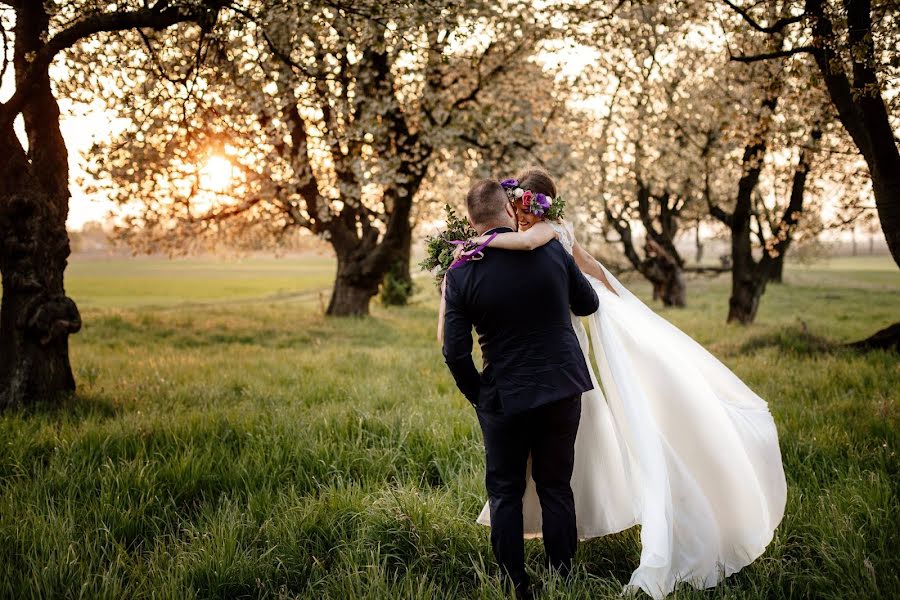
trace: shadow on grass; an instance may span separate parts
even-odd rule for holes
[[[738,349],[738,353],[743,354],[774,347],[783,353],[805,356],[834,352],[843,346],[825,338],[811,333],[805,323],[801,321],[798,325],[754,337],[742,344]]]
[[[65,392],[16,409],[9,410],[6,414],[14,414],[23,420],[36,419],[65,420],[69,422],[77,422],[90,419],[95,420],[104,420],[117,417],[122,409],[111,400],[88,393],[76,392]]]
[[[92,319],[83,337],[108,347],[145,346],[151,344],[162,345],[177,349],[214,348],[232,345],[274,348],[298,348],[325,341],[332,343],[346,342],[365,347],[389,347],[397,343],[395,322],[376,317],[364,318],[341,318],[319,316],[288,322],[276,322],[244,315],[232,308],[232,312],[205,313],[201,310],[173,317],[160,313],[130,313],[100,316]]]

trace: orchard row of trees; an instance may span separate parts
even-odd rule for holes
[[[650,280],[664,304],[680,306],[685,302],[683,271],[711,269],[687,263],[675,246],[675,238],[688,227],[720,230],[731,240],[730,267],[732,282],[728,322],[752,323],[768,281],[780,279],[784,256],[793,240],[814,238],[823,228],[847,226],[877,214],[894,259],[899,263],[900,195],[896,183],[898,97],[890,92],[900,73],[897,50],[900,37],[895,3],[760,2],[739,4],[727,0],[717,3],[619,3],[612,18],[584,30],[580,42],[599,51],[596,64],[582,73],[573,88],[582,106],[600,94],[608,98],[599,112],[590,107],[583,113],[587,123],[572,155],[581,170],[570,191],[586,209],[585,221],[601,225],[608,240],[618,245],[632,267]],[[645,239],[645,253],[635,246],[636,233]],[[852,21],[852,14],[861,11],[869,16]]]
[[[329,241],[339,262],[328,315],[364,315],[386,276],[408,290],[413,227],[434,217],[435,207],[463,194],[471,177],[513,173],[526,163],[541,163],[558,177],[581,230],[609,239],[668,305],[685,304],[684,271],[710,268],[688,264],[674,242],[687,228],[719,228],[731,238],[732,290],[728,321],[752,323],[767,282],[777,277],[791,241],[877,211],[889,248],[900,265],[900,171],[896,135],[898,22],[891,0],[680,1],[667,0],[552,3],[437,0],[386,2],[371,0],[128,0],[113,4],[96,0],[0,0],[3,73],[12,72],[15,90],[0,106],[0,271],[4,283],[0,315],[0,408],[74,388],[66,346],[82,324],[76,305],[64,292],[63,276],[70,245],[65,230],[69,193],[68,156],[59,128],[61,100],[103,108],[124,127],[85,156],[91,186],[124,207],[118,235],[138,250],[179,253],[214,244],[276,245],[300,229]],[[202,169],[211,157],[226,158],[235,169],[227,187],[209,186]],[[13,128],[20,118],[24,139]]]

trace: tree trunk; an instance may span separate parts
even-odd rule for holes
[[[730,222],[732,249],[732,285],[727,322],[737,322],[743,324],[752,323],[755,318],[761,296],[765,286],[756,281],[754,275],[756,264],[752,255],[751,226],[751,195],[757,184],[766,148],[765,140],[753,144],[745,148],[743,163],[745,170],[739,182],[736,206],[730,217]]]
[[[678,194],[667,189],[658,194],[654,193],[638,174],[636,180],[636,202],[640,219],[646,231],[643,260],[637,253],[632,236],[630,220],[622,214],[615,217],[607,205],[604,209],[607,219],[619,235],[625,256],[638,272],[653,285],[653,300],[660,300],[665,306],[682,308],[686,306],[686,284],[683,274],[684,262],[675,245],[675,237],[679,228],[679,217],[685,204]],[[697,236],[698,256],[703,249]],[[653,211],[653,206],[657,207],[658,215]],[[696,229],[699,233],[699,221]]]
[[[409,218],[410,200],[402,202],[393,202],[394,208],[390,216],[386,232],[382,235],[373,227],[366,227],[361,237],[346,229],[333,229],[331,241],[338,259],[337,273],[330,302],[325,314],[332,316],[365,316],[369,314],[369,305],[372,298],[378,294],[379,286],[398,259],[408,258],[411,236],[411,226]],[[399,196],[404,199],[411,198],[422,178],[417,178],[408,192]]]
[[[783,283],[783,275],[785,258],[785,254],[783,253],[773,259],[773,264],[770,278],[770,282],[779,284]]]
[[[353,252],[345,255],[338,255],[338,268],[330,301],[326,313],[330,316],[367,316],[370,312],[369,308],[371,299],[378,293],[378,286],[385,273],[366,271],[366,252]]]
[[[826,89],[842,124],[866,162],[870,173],[878,216],[890,252],[896,264],[900,267],[900,156],[890,119],[882,94],[886,87],[877,78],[870,0],[843,0],[846,13],[847,39],[851,65],[848,75],[844,59],[833,49],[843,43],[826,10],[824,0],[805,0],[806,12],[813,17],[813,35],[816,40],[816,51],[812,54],[823,77]]]
[[[686,306],[686,287],[682,270],[675,262],[659,256],[654,256],[642,262],[638,267],[639,272],[650,281],[653,287],[653,299],[661,301],[664,306],[682,308]]]
[[[686,285],[681,268],[676,268],[670,274],[661,298],[665,306],[672,306],[682,308],[686,306]]]
[[[413,282],[410,270],[412,237],[411,228],[400,246],[397,256],[382,281],[380,299],[384,305],[397,306],[406,306],[413,290]]]
[[[411,257],[412,233],[410,229],[409,235],[404,241],[400,253],[396,262],[395,262],[398,279],[408,286],[409,289],[412,290],[413,279],[411,273]]]
[[[33,191],[31,197],[24,196],[5,205],[0,221],[3,234],[0,263],[3,285],[2,303],[0,307],[0,409],[22,406],[40,400],[54,399],[61,392],[75,391],[75,383],[68,356],[68,336],[80,330],[81,320],[75,303],[64,294],[63,277],[69,246],[64,223],[52,218],[46,207],[50,202],[38,202]]]
[[[762,286],[754,275],[756,265],[751,252],[749,217],[743,222],[735,222],[732,227],[732,285],[727,322],[737,322],[741,324],[749,324],[754,321],[765,286],[763,281]]]
[[[738,194],[734,211],[729,215],[718,208],[713,213],[730,227],[732,242],[732,290],[727,321],[749,324],[755,320],[760,300],[769,281],[782,271],[784,256],[790,246],[793,230],[797,224],[802,211],[807,177],[810,170],[810,160],[823,134],[816,124],[810,133],[810,138],[807,144],[800,152],[792,180],[790,199],[778,223],[774,226],[771,239],[763,242],[763,254],[759,261],[754,260],[752,251],[751,228],[751,198],[758,181],[767,147],[764,136],[745,148],[742,164],[744,171],[738,185]],[[777,101],[776,96],[768,101],[773,110]]]
[[[729,302],[729,310],[727,321],[748,324],[752,323],[755,319],[761,298],[768,283],[781,274],[785,255],[791,243],[791,231],[796,224],[802,211],[806,180],[810,169],[810,157],[816,144],[822,135],[818,129],[813,129],[808,147],[801,151],[799,160],[793,176],[790,200],[776,229],[785,235],[779,236],[771,248],[764,248],[763,255],[758,262],[753,259],[749,223],[749,217],[746,222],[735,219],[732,215],[732,255],[734,263],[732,269],[732,292]],[[746,194],[738,197],[746,200]],[[743,189],[748,195],[750,190]]]
[[[370,302],[377,292],[377,287],[368,287],[355,284],[352,280],[340,276],[336,278],[331,297],[326,313],[330,316],[368,316]]]
[[[48,17],[41,3],[26,3],[17,15],[14,55],[17,88],[27,87],[28,99],[21,111],[29,148],[27,154],[14,132],[10,115],[5,112],[0,119],[0,271],[3,287],[0,309],[0,409],[52,398],[76,388],[68,356],[68,336],[80,330],[81,320],[75,303],[64,294],[63,277],[70,250],[65,224],[68,212],[68,155],[59,127],[60,108],[52,94],[48,68],[31,71],[31,79],[26,81],[32,56],[40,48],[48,28]]]
[[[900,160],[898,160],[893,168],[898,171],[885,173],[876,167],[871,169],[873,188],[879,220],[890,252],[896,264],[900,267]],[[888,162],[893,156],[885,156],[882,162]],[[893,150],[896,156],[896,149]]]
[[[755,319],[761,298],[765,288],[765,283],[759,281],[752,277],[744,277],[733,283],[731,296],[729,300],[729,309],[727,323],[736,322],[744,325],[751,324]]]
[[[700,222],[698,219],[695,229],[695,262],[699,265],[702,261],[704,246],[701,238],[700,231]]]

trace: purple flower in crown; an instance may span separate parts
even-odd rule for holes
[[[500,184],[504,189],[509,189],[514,188],[518,186],[518,181],[513,178],[508,178],[501,181]]]
[[[551,203],[550,199],[543,193],[534,193],[529,190],[525,192],[528,196],[527,204],[523,196],[523,204],[528,212],[538,217],[542,217],[550,209]]]

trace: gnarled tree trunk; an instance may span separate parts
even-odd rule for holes
[[[637,175],[635,202],[638,214],[647,234],[643,259],[638,255],[632,236],[631,223],[625,209],[616,216],[608,205],[604,209],[607,219],[619,235],[625,256],[636,270],[653,285],[653,300],[660,300],[666,307],[686,307],[686,285],[683,273],[684,261],[675,246],[674,240],[679,228],[679,218],[686,201],[685,197],[667,190],[655,195],[641,177]],[[658,214],[652,215],[651,204],[656,204]]]
[[[81,320],[75,302],[67,297],[63,285],[63,276],[69,251],[69,243],[65,227],[65,209],[67,198],[52,198],[34,182],[29,185],[22,176],[17,183],[21,192],[10,197],[8,190],[9,179],[0,194],[3,207],[0,216],[0,270],[3,282],[2,303],[0,307],[0,409],[21,406],[40,400],[52,399],[62,392],[74,391],[75,383],[68,356],[68,336],[81,328]]]
[[[404,239],[411,237],[411,226],[407,214],[409,209],[397,206],[390,218],[390,225],[387,233],[379,241],[377,231],[372,229],[369,234],[357,239],[352,237],[350,244],[332,239],[338,260],[338,264],[336,277],[326,314],[330,316],[365,316],[369,314],[370,300],[378,294],[379,286],[392,267],[403,258]]]
[[[730,226],[732,234],[732,290],[727,321],[748,324],[755,320],[761,298],[769,281],[781,271],[785,254],[791,242],[791,234],[801,214],[807,177],[810,169],[810,159],[822,132],[815,127],[810,136],[810,142],[801,152],[793,176],[790,200],[777,227],[779,231],[773,233],[773,237],[763,249],[763,257],[758,261],[754,260],[752,253],[750,219],[750,197],[758,179],[765,150],[765,141],[746,147],[744,156],[745,172],[739,184],[738,202],[733,213],[725,216],[725,222]]]
[[[676,260],[658,246],[648,242],[647,258],[636,267],[651,283],[653,287],[653,299],[661,301],[664,306],[682,308],[686,306],[686,288],[682,268]]]
[[[50,37],[47,1],[6,2],[15,12],[13,64],[15,73],[15,91],[9,99],[0,103],[0,270],[3,286],[0,308],[0,408],[25,405],[76,389],[68,354],[68,337],[82,327],[76,303],[65,295],[63,278],[70,247],[65,225],[68,212],[68,154],[59,126],[60,110],[52,91],[48,68],[55,56],[79,41],[100,31],[117,31],[143,27],[159,30],[191,19],[213,24],[221,6],[218,2],[172,6],[164,2],[124,9],[114,4],[86,12],[85,7],[73,9],[81,14]],[[27,153],[13,130],[13,122],[21,114],[28,145]]]
[[[29,69],[47,31],[48,17],[40,3],[33,3],[17,12],[14,58],[17,89],[28,89],[28,99],[21,110],[29,146],[27,154],[13,131],[10,112],[0,115],[0,272],[3,284],[2,302],[0,306],[0,408],[19,406],[44,399],[51,399],[60,393],[75,390],[75,384],[68,356],[68,336],[80,330],[81,320],[75,303],[65,295],[63,276],[70,250],[65,226],[69,200],[67,151],[59,128],[59,109],[51,90],[48,67],[39,65]]]
[[[380,299],[383,304],[394,306],[406,306],[413,290],[413,283],[410,269],[411,263],[412,228],[411,226],[409,232],[401,242],[399,252],[382,281]]]
[[[337,274],[326,314],[333,316],[367,316],[369,312],[370,301],[378,293],[378,285],[381,279],[372,273],[365,273],[362,269],[359,261],[355,262],[349,257],[339,257]]]

